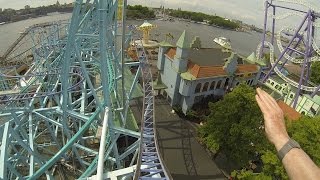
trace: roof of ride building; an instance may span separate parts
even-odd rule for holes
[[[280,100],[277,102],[279,106],[282,110],[286,118],[288,118],[288,120],[294,121],[299,119],[301,117],[300,112],[299,114],[296,110],[285,103],[282,101]]]
[[[194,49],[190,48],[188,54],[188,74],[182,74],[183,78],[189,80],[193,80],[199,78],[206,78],[216,76],[224,76],[228,74],[223,67],[228,59],[233,56],[236,56],[233,58],[237,58],[237,68],[235,72],[236,74],[253,73],[259,71],[259,66],[250,64],[245,64],[243,59],[239,57],[235,54],[229,51],[222,50],[221,48],[208,48]],[[176,52],[176,48],[172,47],[167,51],[166,55],[172,60],[175,58]]]

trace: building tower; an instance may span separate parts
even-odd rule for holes
[[[185,30],[184,30],[177,42],[176,44],[177,48],[176,50],[176,54],[174,58],[174,65],[176,69],[179,73],[182,73],[187,71],[187,67],[188,61],[187,59],[189,50],[190,48],[190,44],[187,39],[187,34]]]

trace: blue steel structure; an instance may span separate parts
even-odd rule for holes
[[[100,179],[120,177],[135,177],[135,179],[171,179],[161,159],[158,149],[154,121],[154,110],[152,78],[142,47],[138,48],[140,62],[126,61],[124,51],[127,47],[131,38],[131,33],[125,34],[125,10],[122,14],[122,29],[119,25],[117,14],[119,7],[126,8],[126,0],[120,5],[117,0],[75,0],[71,23],[56,23],[30,27],[8,51],[1,61],[5,62],[9,57],[13,61],[0,70],[0,136],[1,140],[0,157],[0,179],[58,179],[59,177],[85,179],[95,177]],[[127,128],[128,114],[134,91],[138,89],[138,80],[142,74],[143,79],[144,111],[140,133]],[[31,47],[18,54],[19,58],[12,52],[19,49],[19,41],[31,34]],[[32,59],[22,63],[28,66],[28,70],[21,74],[12,74],[11,70],[16,71],[30,51]],[[119,139],[123,137],[130,137],[133,142],[120,150],[118,146]],[[131,68],[138,69],[131,80],[124,75]],[[95,175],[102,166],[102,171]]]
[[[165,180],[172,179],[161,157],[157,141],[156,127],[155,124],[154,101],[154,97],[153,80],[150,65],[148,62],[146,54],[143,46],[139,46],[135,45],[139,60],[141,62],[141,66],[143,82],[144,97],[143,106],[143,113],[141,127],[141,134],[140,151],[139,155],[136,169],[134,179],[139,179],[143,180],[152,179],[160,179]]]

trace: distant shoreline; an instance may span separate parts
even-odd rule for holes
[[[37,18],[50,16],[58,14],[64,14],[73,13],[71,12],[50,12],[52,13],[48,13],[45,15],[30,16],[30,17],[24,19],[20,19],[16,21],[10,21],[4,22],[0,22],[0,27],[4,25],[5,25],[18,22],[26,20],[35,19]]]

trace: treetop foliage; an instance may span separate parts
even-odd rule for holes
[[[214,147],[218,147],[215,151],[221,151],[229,157],[239,165],[244,166],[251,160],[256,158],[258,151],[264,147],[267,142],[262,129],[263,118],[258,106],[254,98],[255,94],[254,89],[246,85],[241,84],[230,93],[225,95],[224,99],[216,103],[209,105],[211,112],[207,118],[204,126],[200,128],[199,132],[201,136],[209,148],[214,149]]]
[[[213,152],[221,152],[243,169],[237,170],[232,173],[232,176],[238,179],[289,179],[282,164],[276,154],[276,149],[267,140],[264,134],[263,123],[263,118],[260,110],[255,100],[255,90],[245,84],[241,84],[231,92],[224,96],[223,100],[214,103],[210,103],[209,106],[211,113],[207,116],[205,124],[199,128],[199,135],[202,142],[205,143],[209,150]],[[319,167],[320,165],[320,116],[314,117],[309,117],[305,116],[296,121],[287,121],[287,126],[288,134],[300,144],[302,148]],[[249,168],[249,162],[260,162],[262,169],[260,172],[254,172]]]
[[[311,66],[311,73],[310,80],[314,83],[318,85],[320,84],[320,62],[313,62]]]
[[[151,11],[148,7],[146,7],[140,5],[136,5],[132,6],[128,5],[128,8],[127,17],[133,19],[146,19],[155,18],[155,13],[152,9]]]

